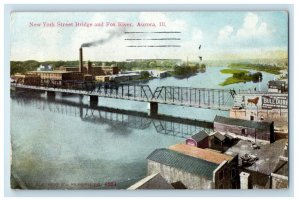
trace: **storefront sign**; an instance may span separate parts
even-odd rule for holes
[[[288,107],[288,96],[262,96],[262,109],[287,109]]]

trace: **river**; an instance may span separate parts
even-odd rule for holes
[[[10,108],[11,114],[12,173],[13,180],[21,186],[31,189],[64,188],[74,189],[79,188],[102,188],[123,189],[128,187],[136,181],[147,175],[147,156],[154,150],[158,148],[164,148],[174,144],[183,142],[185,137],[179,134],[183,132],[194,133],[197,128],[182,124],[176,124],[168,123],[164,125],[164,129],[158,128],[159,121],[133,115],[124,114],[120,116],[117,112],[94,111],[88,108],[88,96],[80,100],[79,96],[64,96],[58,93],[55,101],[51,101],[43,94],[20,90],[11,94]],[[264,72],[262,83],[240,83],[222,87],[218,85],[231,75],[219,73],[224,67],[208,67],[205,73],[200,73],[187,79],[178,79],[171,77],[150,80],[147,83],[153,91],[158,86],[178,86],[208,88],[251,89],[259,89],[266,90],[268,80],[272,80],[275,76]],[[159,105],[159,113],[186,118],[213,121],[215,115],[228,116],[228,112],[224,111],[203,109],[169,105]],[[147,112],[147,103],[105,98],[100,98],[99,105],[111,108],[119,108],[125,110]],[[81,104],[85,106],[80,113]]]

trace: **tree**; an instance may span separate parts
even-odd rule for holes
[[[151,61],[149,64],[150,69],[151,68],[155,68],[157,66],[156,61]]]
[[[142,71],[141,73],[141,77],[142,79],[146,79],[150,77],[150,73],[147,71]]]

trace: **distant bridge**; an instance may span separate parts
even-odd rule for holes
[[[221,110],[228,110],[232,107],[232,103],[229,100],[234,98],[235,91],[226,89],[219,89],[197,88],[186,87],[164,86],[157,87],[153,93],[148,85],[132,84],[101,83],[91,82],[68,82],[61,86],[49,84],[40,86],[30,85],[26,85],[18,83],[11,83],[11,87],[19,88],[37,90],[46,91],[53,95],[57,92],[90,96],[90,100],[96,104],[98,103],[98,97],[121,99],[145,102],[150,102],[150,111],[155,114],[158,109],[158,103],[163,104],[186,106],[191,107],[212,109]]]

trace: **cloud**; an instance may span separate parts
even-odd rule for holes
[[[229,25],[226,26],[222,29],[219,31],[218,36],[218,41],[221,42],[228,41],[232,36],[233,31],[233,27]]]
[[[244,19],[244,20],[243,24],[241,28],[237,30],[237,35],[236,33],[237,38],[241,39],[245,39],[253,37],[264,37],[270,35],[273,31],[268,27],[267,23],[259,19],[258,15],[253,13],[248,13]]]

